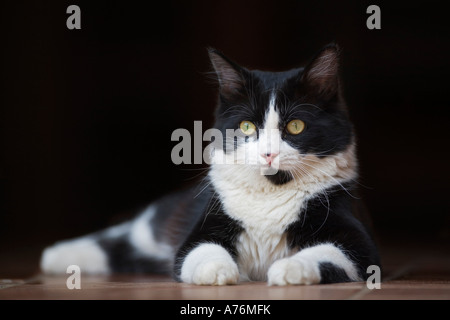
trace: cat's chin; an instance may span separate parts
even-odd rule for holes
[[[282,185],[287,183],[291,181],[293,178],[292,174],[288,171],[282,170],[278,170],[275,172],[270,172],[270,169],[269,172],[265,172],[268,173],[273,173],[271,174],[264,174],[265,177],[272,183],[276,185]]]

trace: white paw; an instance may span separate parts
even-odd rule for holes
[[[192,283],[199,285],[218,285],[237,284],[239,277],[239,273],[237,265],[233,261],[225,260],[210,260],[199,264],[196,268],[192,276]]]
[[[67,267],[70,265],[78,265],[83,273],[100,274],[105,274],[109,272],[107,257],[105,253],[95,241],[87,238],[84,238],[71,241],[61,242],[45,249],[42,255],[40,263],[41,270],[45,273],[50,274],[59,274],[66,273]]]
[[[268,274],[268,285],[276,285],[303,284],[307,285],[320,283],[320,271],[317,263],[303,259],[291,257],[275,261],[269,269]]]
[[[180,279],[186,283],[191,283],[199,285],[224,285],[237,283],[239,278],[239,273],[237,265],[229,253],[220,245],[209,243],[204,243],[195,248],[186,256],[181,269]]]

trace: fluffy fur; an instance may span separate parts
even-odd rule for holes
[[[367,277],[366,270],[369,265],[379,265],[379,257],[366,223],[367,219],[356,189],[358,173],[353,130],[340,89],[338,49],[334,44],[326,47],[305,67],[278,73],[244,69],[216,50],[208,50],[219,84],[219,96],[214,127],[222,132],[224,139],[211,155],[211,165],[205,184],[200,191],[191,189],[170,195],[154,203],[132,221],[85,237],[60,243],[46,249],[41,260],[42,271],[50,273],[64,272],[69,264],[78,264],[83,272],[126,272],[173,273],[176,280],[202,285],[219,285],[234,284],[240,281],[267,281],[269,285],[305,284],[359,281]],[[227,130],[238,132],[241,121],[251,121],[256,127],[255,134],[228,139]],[[286,130],[287,123],[300,118],[305,124],[305,130],[299,134],[291,134]]]

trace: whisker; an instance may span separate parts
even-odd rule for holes
[[[179,170],[190,171],[196,171],[200,170],[200,172],[191,177],[186,178],[183,180],[188,181],[194,180],[203,175],[207,175],[208,171],[209,171],[208,168],[200,168],[198,169],[181,169]]]
[[[304,162],[301,164],[306,165],[322,173],[332,179],[337,184],[350,196],[354,199],[359,199],[359,198],[351,194],[338,180],[328,173],[310,164]]]
[[[209,200],[207,205],[207,209],[208,208],[204,218],[201,226],[200,229],[202,229],[204,224],[205,223],[208,216],[213,210],[214,208],[215,210],[216,205],[220,202],[218,197],[216,197],[216,192],[215,190],[212,196]],[[215,199],[213,204],[211,205],[212,198],[213,199]]]
[[[347,179],[363,187],[371,189],[369,188],[371,187],[366,186],[361,183],[356,179],[350,178]],[[318,160],[309,158],[306,160],[312,162],[321,164],[321,160]],[[341,159],[341,156],[337,155],[330,155],[326,157],[337,158]],[[300,161],[303,159],[299,158]]]
[[[328,192],[326,188],[320,187],[320,192],[318,195],[319,200],[324,207],[327,208],[327,213],[325,218],[321,225],[319,227],[312,235],[316,234],[325,224],[328,218],[330,211],[330,203],[328,195]],[[298,167],[297,169],[311,178],[316,182],[318,182],[318,180],[311,174],[306,170],[303,168]],[[304,215],[305,215],[303,219],[302,226],[303,227],[306,220],[307,208],[308,207],[303,208]],[[322,203],[322,199],[320,196],[322,193],[326,201],[326,205],[323,201]],[[307,206],[308,202],[306,202],[306,206]],[[297,175],[299,174],[295,171]]]
[[[211,181],[205,185],[206,186],[202,188],[199,193],[197,193],[194,197],[194,199],[198,197],[201,193],[205,191],[208,186],[212,184],[212,181]]]

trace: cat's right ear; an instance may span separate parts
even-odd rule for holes
[[[211,62],[217,76],[218,81],[221,95],[226,96],[232,96],[241,92],[241,91],[245,85],[244,70],[238,65],[229,59],[222,53],[215,49],[209,48],[208,51]]]

